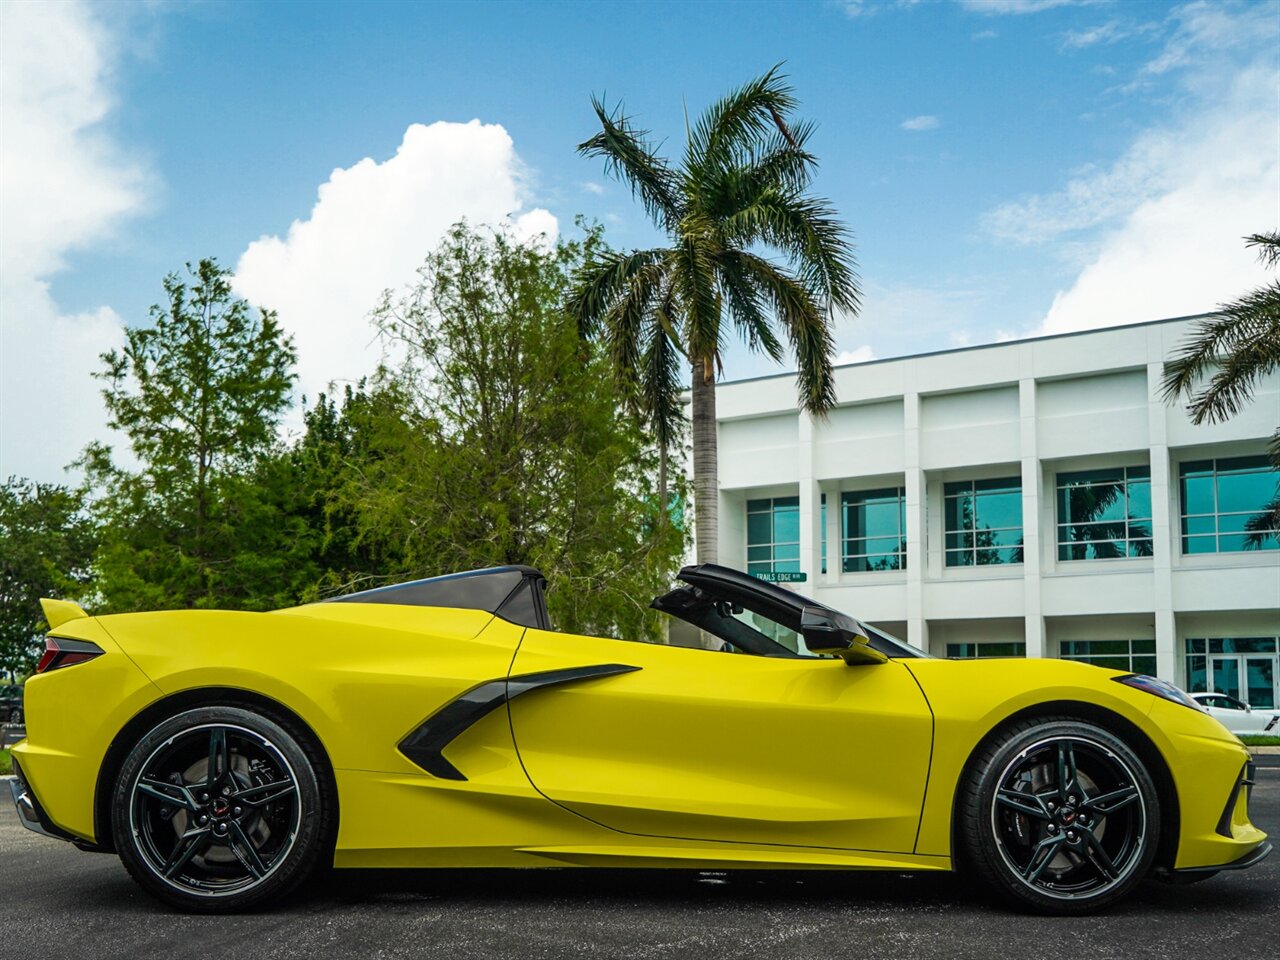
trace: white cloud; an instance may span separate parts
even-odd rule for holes
[[[985,40],[994,39],[998,37],[997,31],[990,29],[983,29],[972,34],[971,39],[978,40]]]
[[[594,181],[584,181],[581,185],[583,190],[594,195],[603,195],[606,191],[603,185]]]
[[[1163,129],[1149,131],[1138,137],[1122,157],[1106,168],[1090,165],[1081,169],[1059,190],[1045,194],[1030,195],[1002,205],[983,215],[983,227],[998,238],[1026,244],[1056,240],[1065,233],[1083,230],[1110,222],[1132,210],[1136,203],[1154,196],[1170,186],[1176,160],[1182,149],[1180,138]]]
[[[876,359],[873,347],[865,344],[853,349],[841,351],[835,359],[834,364],[838,366],[850,364],[864,363]]]
[[[45,4],[7,2],[0,18],[0,285],[0,478],[14,473],[46,481],[63,480],[62,469],[88,441],[102,434],[104,418],[96,383],[88,374],[98,366],[98,354],[121,341],[120,320],[108,306],[74,314],[62,313],[50,293],[50,278],[65,267],[67,253],[106,238],[121,219],[142,208],[146,174],[100,127],[112,108],[111,73],[117,53],[113,39],[89,8],[79,3]]]
[[[1274,46],[1280,31],[1280,21],[1276,18],[1274,4],[1264,3],[1242,8],[1232,4],[1212,3],[1198,0],[1175,9],[1169,18],[1177,27],[1159,56],[1146,65],[1143,72],[1150,75],[1160,75],[1181,67],[1199,67],[1210,61],[1227,64],[1236,54],[1254,52],[1260,44],[1271,53],[1270,57],[1262,57],[1269,63],[1275,63]]]
[[[878,9],[876,5],[866,0],[845,0],[841,5],[846,15],[851,18],[874,15]]]
[[[871,16],[883,10],[892,8],[907,9],[917,6],[923,0],[843,0],[840,4],[846,15],[852,19],[867,16]]]
[[[922,115],[904,120],[900,125],[903,130],[912,131],[925,131],[935,129],[939,126],[939,121],[937,117],[932,115]]]
[[[1080,4],[1089,0],[957,0],[966,11],[988,15],[1017,15],[1037,13],[1060,7]]]
[[[308,219],[293,222],[285,238],[265,236],[247,246],[235,269],[235,290],[254,304],[278,310],[284,328],[294,335],[299,355],[299,388],[311,398],[334,380],[353,380],[371,372],[381,354],[367,317],[384,290],[400,288],[412,281],[416,270],[450,225],[464,218],[474,224],[507,224],[522,238],[557,235],[557,219],[543,208],[524,210],[530,190],[510,136],[501,125],[470,123],[411,124],[394,156],[380,163],[368,157],[345,169],[336,169],[321,187]]]
[[[1280,117],[1275,109],[1280,76],[1272,53],[1278,26],[1259,19],[1256,8],[1224,21],[1224,7],[1195,3],[1173,13],[1177,27],[1147,73],[1183,69],[1176,86],[1180,107],[1170,119],[1139,134],[1124,153],[1111,164],[1078,172],[1061,190],[1005,205],[989,213],[984,224],[993,234],[1022,243],[1053,241],[1080,258],[1081,268],[1070,288],[1059,291],[1036,333],[1053,333],[1123,324],[1206,311],[1260,284],[1264,277],[1241,237],[1280,224]]]
[[[1117,19],[1112,19],[1094,27],[1077,31],[1067,31],[1063,37],[1063,46],[1072,49],[1080,49],[1100,44],[1112,44],[1131,36],[1138,32],[1152,29],[1154,25],[1149,24],[1138,26],[1131,25]]]

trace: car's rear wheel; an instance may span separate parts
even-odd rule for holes
[[[155,897],[184,910],[209,913],[242,910],[282,896],[306,879],[320,862],[332,814],[317,769],[318,763],[291,732],[276,721],[251,710],[235,707],[204,707],[186,711],[161,722],[138,740],[122,764],[112,799],[112,829],[116,849],[132,877]]]
[[[1092,724],[1064,718],[1027,721],[1006,728],[975,758],[958,798],[957,845],[965,863],[992,889],[1039,913],[1080,914],[1106,907],[1128,895],[1150,870],[1159,841],[1160,811],[1153,780],[1137,754],[1117,736]]]

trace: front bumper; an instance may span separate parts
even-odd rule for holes
[[[1273,844],[1267,841],[1262,843],[1251,851],[1238,859],[1229,863],[1219,865],[1184,868],[1177,869],[1171,872],[1178,876],[1192,876],[1200,874],[1212,874],[1223,871],[1247,869],[1264,860],[1273,850]]]
[[[15,757],[13,763],[14,778],[10,782],[10,791],[21,824],[28,829],[43,836],[68,841],[76,841],[75,837],[54,825],[45,812],[23,775],[21,767]]]

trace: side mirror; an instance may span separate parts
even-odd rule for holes
[[[843,614],[813,605],[803,608],[801,619],[801,633],[809,650],[818,654],[839,656],[849,664],[862,663],[882,663],[888,661],[886,655],[870,646],[866,629],[856,620]]]

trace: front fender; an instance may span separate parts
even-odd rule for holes
[[[970,757],[988,734],[1014,716],[1047,703],[1076,703],[1113,712],[1147,733],[1152,726],[1147,719],[1158,698],[1112,682],[1112,678],[1123,674],[1080,663],[1048,659],[964,660],[904,660],[920,684],[935,716],[935,739],[927,793],[915,853],[951,857],[952,816],[957,790]],[[1167,737],[1164,744],[1156,743],[1163,753],[1167,746]]]

